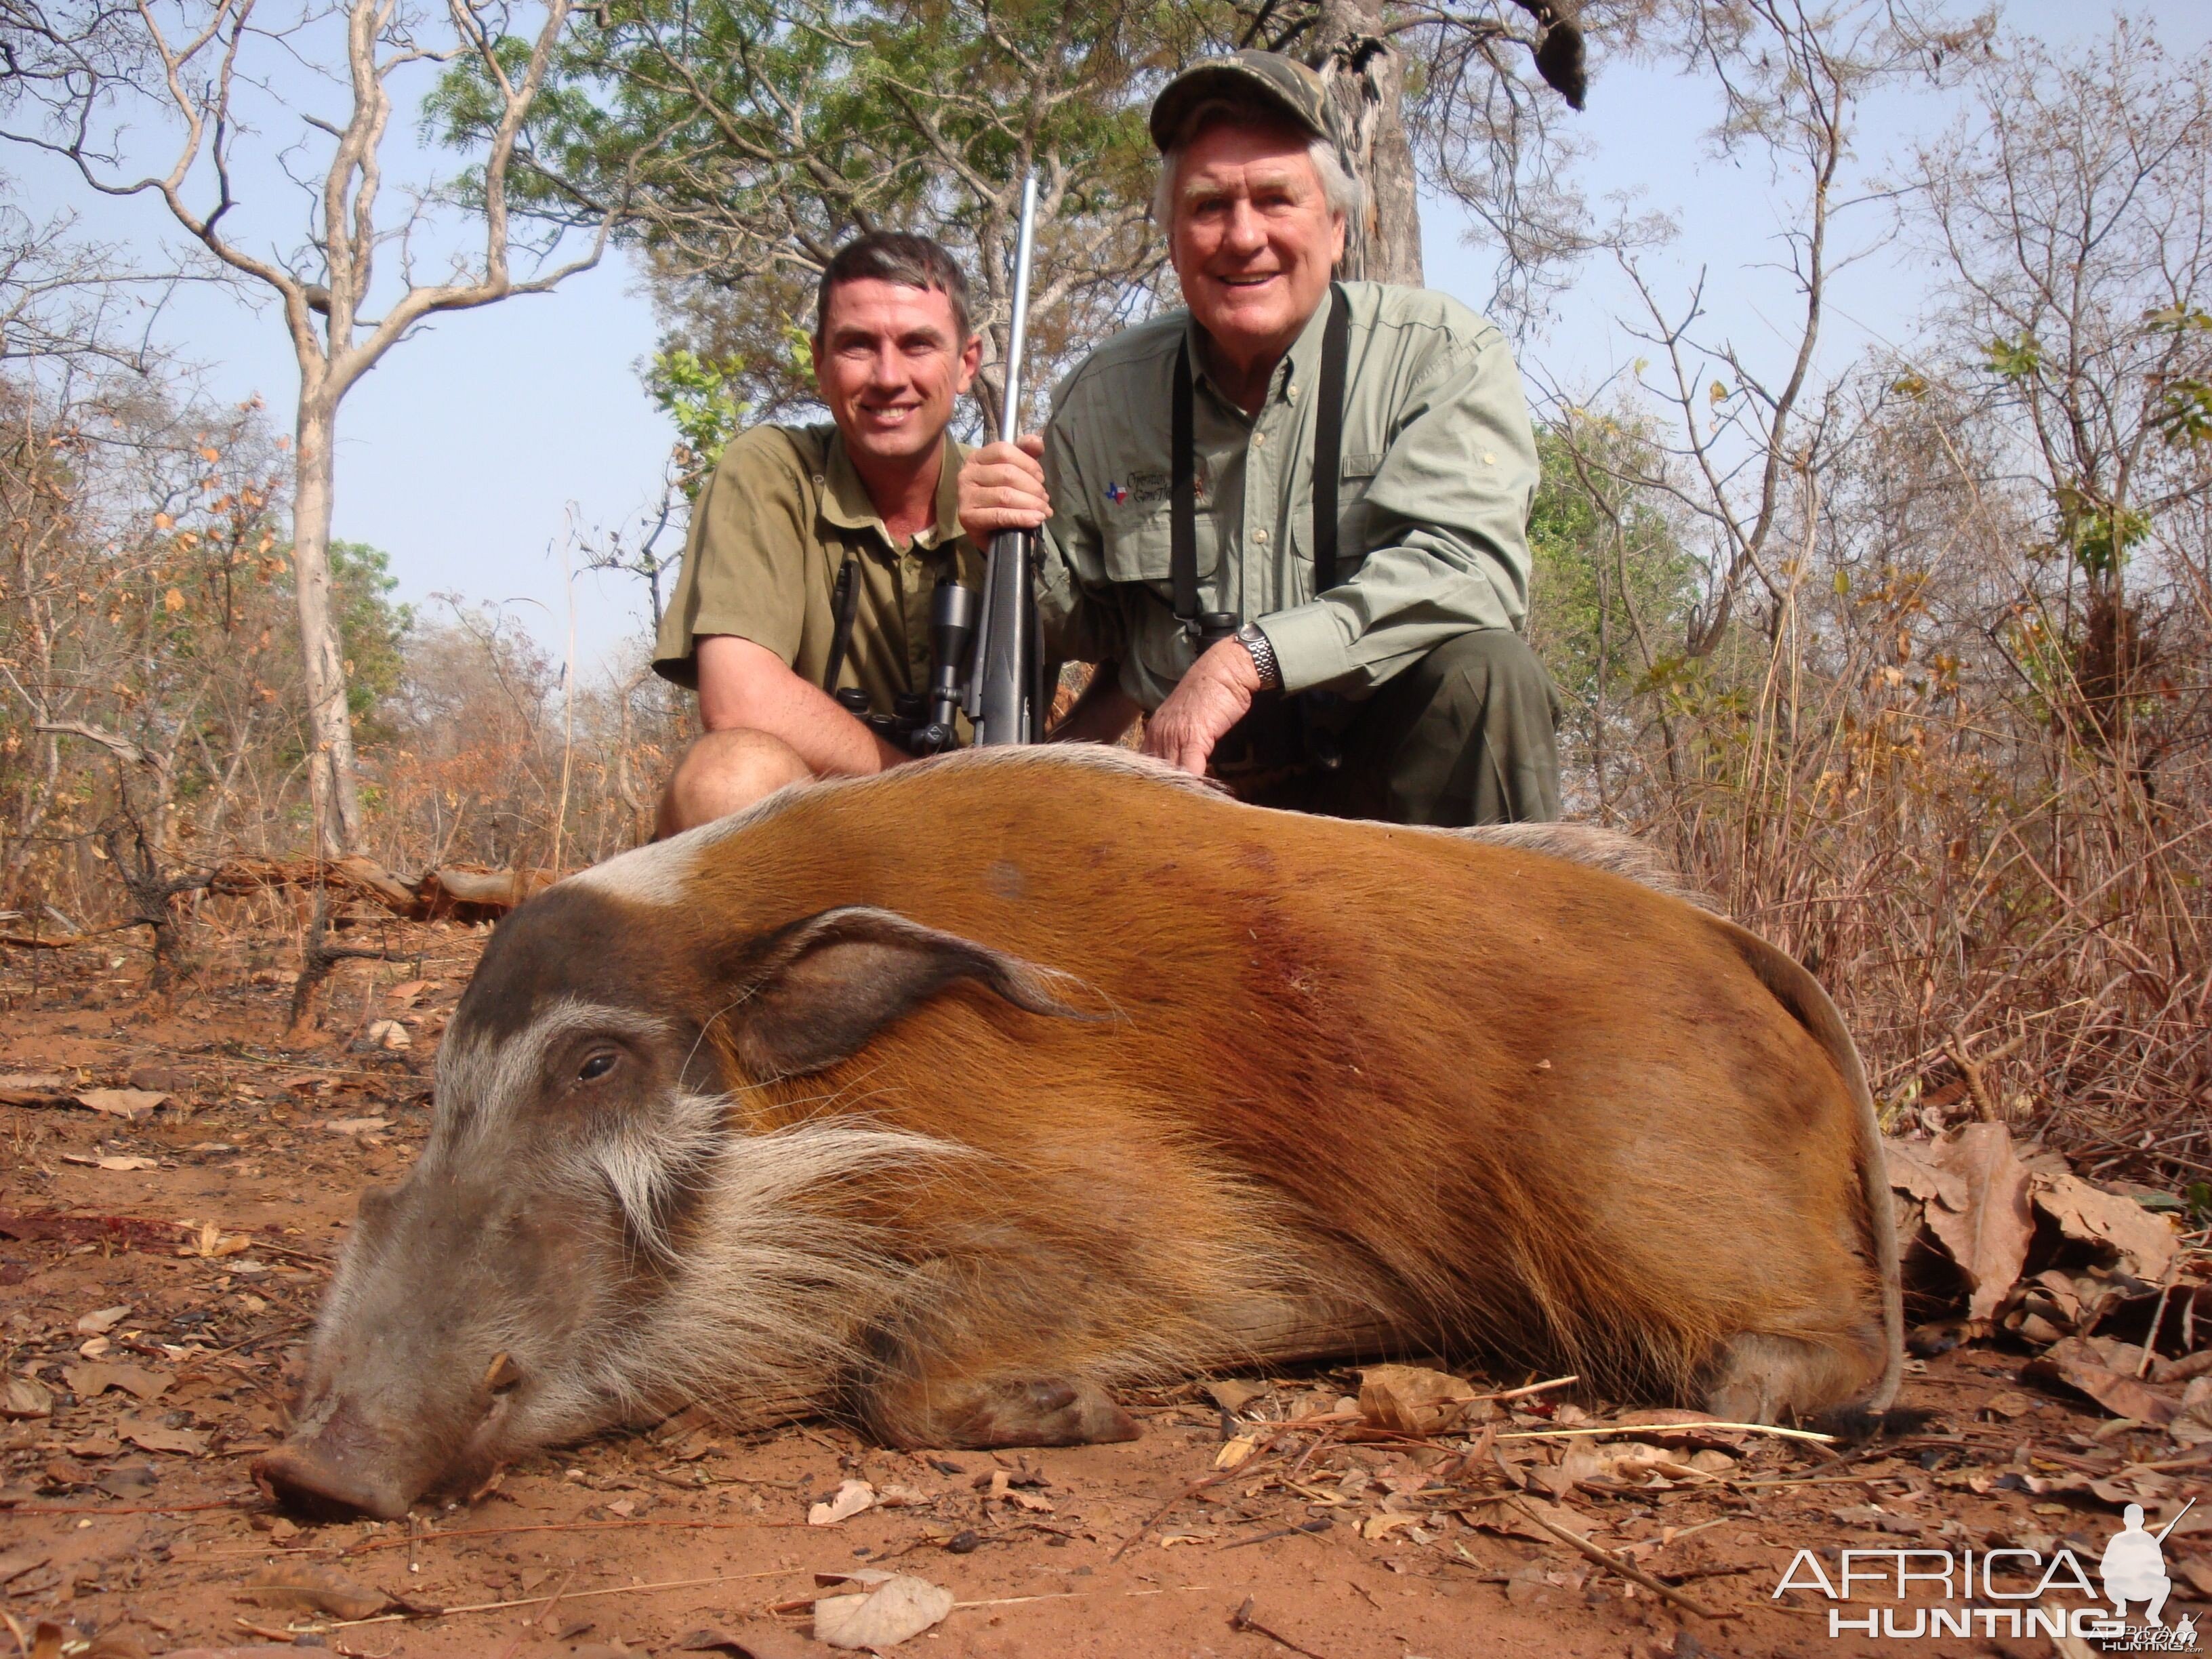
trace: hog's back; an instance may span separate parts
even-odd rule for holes
[[[1719,1324],[1798,1299],[1813,1324],[1849,1316],[1838,1301],[1873,1296],[1861,1243],[1856,1106],[1834,1060],[1749,969],[1725,922],[1624,878],[1570,862],[1431,831],[1262,811],[1119,766],[1036,758],[962,757],[806,793],[709,848],[698,876],[715,902],[769,927],[840,904],[873,904],[1076,976],[1102,1021],[1047,1021],[973,996],[943,1000],[806,1091],[1017,1158],[1040,1155],[1079,1166],[1084,1146],[1155,1159],[1163,1182],[1188,1167],[1282,1195],[1297,1225],[1341,1237],[1428,1304],[1457,1297],[1498,1316],[1557,1323],[1565,1297],[1596,1319],[1682,1294]]]

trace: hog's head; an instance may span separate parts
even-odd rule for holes
[[[900,1240],[866,1219],[858,1196],[889,1171],[962,1156],[961,1149],[871,1121],[833,1099],[810,1115],[765,1112],[764,1085],[847,1059],[921,1002],[965,980],[1036,1012],[1071,1012],[1051,994],[1052,974],[881,909],[848,906],[719,939],[680,900],[653,907],[590,876],[559,884],[508,917],[492,938],[441,1046],[432,1135],[402,1186],[368,1191],[313,1337],[294,1435],[254,1466],[264,1488],[306,1511],[398,1517],[424,1492],[462,1488],[510,1458],[699,1399],[823,1400],[870,1314],[896,1297],[902,1271]]]

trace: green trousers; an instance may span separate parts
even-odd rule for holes
[[[1261,805],[1332,816],[1439,827],[1557,819],[1560,810],[1556,731],[1564,710],[1558,693],[1534,653],[1517,634],[1501,629],[1473,631],[1448,641],[1363,701],[1268,698],[1225,738],[1217,751],[1215,769],[1240,798]]]

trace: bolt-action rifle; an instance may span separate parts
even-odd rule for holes
[[[975,662],[963,705],[975,726],[978,746],[1034,743],[1045,705],[1033,590],[1037,537],[1035,532],[1007,531],[994,536],[988,554]],[[1024,179],[1021,199],[1000,438],[1013,442],[1020,431],[1021,392],[1036,194],[1033,173]]]
[[[884,740],[920,757],[934,754],[957,744],[956,715],[963,710],[974,723],[977,745],[1033,743],[1044,702],[1033,592],[1036,532],[1007,532],[993,538],[981,597],[947,574],[933,591],[932,666],[929,692],[902,694],[890,714],[871,712],[866,691],[853,688],[833,690],[837,701]],[[1036,191],[1034,174],[1024,179],[1020,208],[1000,437],[1009,442],[1018,434]],[[824,684],[834,688],[857,611],[856,566],[849,560],[840,574],[835,599],[836,641]]]

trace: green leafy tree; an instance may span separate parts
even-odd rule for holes
[[[647,390],[659,409],[669,416],[678,434],[671,459],[678,483],[684,495],[692,495],[719,463],[723,451],[736,433],[748,409],[738,389],[744,366],[742,358],[711,359],[683,346],[669,346],[656,353],[646,374]]]
[[[1158,238],[1146,222],[1155,165],[1145,113],[1157,88],[1194,56],[1253,45],[1304,56],[1333,88],[1348,148],[1371,191],[1347,273],[1413,283],[1420,280],[1416,176],[1476,207],[1518,260],[1565,249],[1572,209],[1553,173],[1543,112],[1559,100],[1522,75],[1529,68],[1578,102],[1583,27],[1628,22],[1650,9],[1650,0],[1482,0],[1449,10],[1400,0],[1267,0],[1178,5],[1064,0],[615,0],[562,43],[509,180],[521,208],[560,223],[582,223],[617,191],[631,204],[624,234],[642,248],[672,340],[704,360],[740,363],[738,393],[755,416],[771,416],[812,398],[805,362],[787,349],[791,330],[811,331],[813,280],[838,243],[872,228],[910,228],[936,235],[968,264],[988,345],[980,395],[986,422],[997,419],[1020,179],[1037,175],[1042,213],[1029,345],[1034,389],[1146,302],[1162,268]],[[456,67],[433,105],[433,118],[454,143],[478,143],[494,129],[493,84],[478,62]]]
[[[407,643],[415,620],[412,608],[392,599],[399,583],[390,573],[389,555],[363,542],[333,541],[330,547],[334,605],[344,651],[349,712],[353,718],[357,744],[366,748],[392,735],[384,711],[404,676]]]

